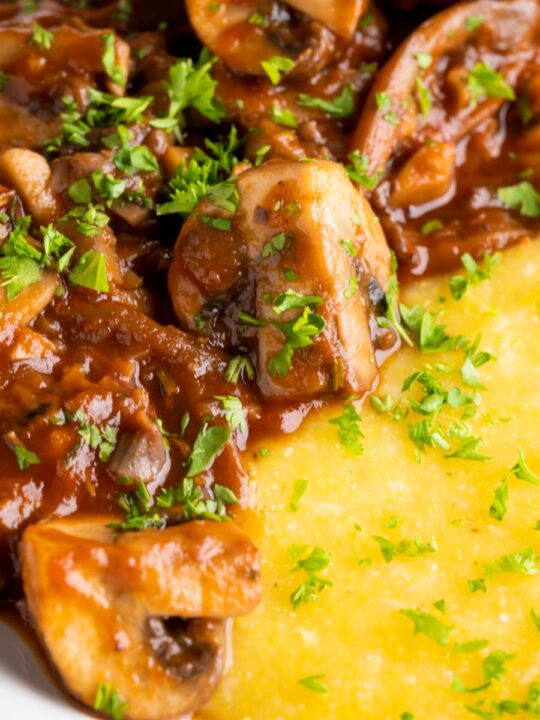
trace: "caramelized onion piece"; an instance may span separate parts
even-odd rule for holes
[[[93,706],[100,683],[106,682],[117,688],[127,705],[124,716],[127,720],[155,720],[174,717],[196,710],[211,696],[223,672],[226,651],[225,620],[251,612],[259,602],[261,590],[258,551],[233,524],[196,521],[159,531],[149,530],[119,534],[106,527],[107,517],[81,517],[31,526],[25,531],[21,548],[24,588],[30,614],[44,648],[69,691],[86,705]]]
[[[230,221],[230,231],[208,226],[204,216],[223,217],[225,213],[205,199],[185,224],[178,239],[169,275],[169,288],[178,319],[193,331],[200,328],[199,318],[207,319],[206,332],[216,343],[221,342],[230,349],[250,346],[256,357],[259,386],[265,396],[278,399],[305,399],[336,390],[359,393],[371,388],[377,372],[369,323],[375,306],[387,286],[389,271],[389,253],[379,224],[368,204],[353,187],[341,165],[327,161],[297,162],[276,161],[243,173],[235,181],[240,203],[235,215]],[[275,324],[292,321],[308,306],[302,301],[307,295],[318,298],[311,307],[324,321],[325,327],[308,346],[295,350],[288,373],[275,372],[268,366],[285,343],[284,333]],[[301,304],[277,313],[273,306],[277,297],[286,292],[299,294]],[[241,311],[256,315],[258,325],[243,323]]]

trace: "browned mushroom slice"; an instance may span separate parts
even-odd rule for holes
[[[368,4],[367,0],[286,0],[289,5],[305,13],[326,26],[336,34],[347,39],[351,38],[358,24],[358,22],[367,8]]]
[[[353,137],[352,149],[363,154],[363,179],[370,189],[379,185],[371,197],[389,240],[402,260],[409,262],[418,274],[428,268],[437,269],[455,261],[466,251],[479,255],[529,233],[521,218],[511,217],[498,199],[497,186],[516,183],[524,167],[520,159],[512,165],[506,161],[509,155],[517,158],[524,131],[518,104],[514,102],[526,89],[526,78],[539,75],[536,39],[540,24],[540,7],[532,0],[514,0],[502,3],[491,0],[480,0],[474,3],[458,4],[434,16],[413,32],[378,74]]]
[[[197,330],[206,319],[206,331],[216,343],[222,342],[231,349],[251,348],[256,356],[259,385],[265,396],[280,399],[306,399],[337,390],[360,393],[370,389],[377,372],[370,326],[375,304],[387,286],[389,271],[389,253],[379,223],[366,202],[349,181],[341,165],[324,161],[307,162],[273,162],[241,174],[237,179],[238,211],[228,220],[225,211],[205,199],[181,230],[169,276],[169,289],[178,318],[187,327]]]
[[[41,272],[41,277],[37,277],[36,281],[24,288],[14,297],[9,300],[7,291],[4,287],[0,288],[0,336],[4,338],[9,329],[29,325],[52,300],[58,287],[58,276],[55,272],[48,270]]]
[[[225,620],[251,612],[259,601],[261,589],[258,552],[248,539],[231,523],[196,521],[158,531],[119,534],[108,528],[104,517],[81,517],[28,527],[21,546],[24,588],[31,617],[45,650],[69,691],[86,705],[93,706],[101,683],[107,683],[116,688],[126,704],[124,718],[135,720],[157,720],[179,716],[197,709],[210,698],[223,672],[226,651]]]
[[[296,75],[304,75],[321,70],[330,61],[335,45],[334,35],[309,14],[296,17],[293,23],[291,17],[292,9],[281,3],[255,0],[244,2],[229,0],[215,5],[204,0],[187,0],[187,8],[190,21],[201,40],[235,72],[263,76],[266,72],[262,64],[278,56],[281,62],[277,67],[282,72],[292,72]]]
[[[61,121],[59,117],[37,117],[27,108],[23,107],[4,95],[0,94],[0,149],[12,147],[16,137],[16,145],[22,147],[35,147],[42,146],[46,141],[59,133],[61,126]]]
[[[65,74],[65,68],[69,67],[72,73],[89,73],[103,77],[105,85],[110,92],[122,95],[127,84],[130,54],[128,45],[111,30],[80,30],[70,26],[50,29],[51,39],[42,46],[32,41],[34,31],[23,28],[0,28],[0,69],[6,70],[16,69],[16,74],[26,74],[30,83],[40,86],[57,81],[59,72]],[[112,39],[110,59],[106,54],[108,38]],[[32,62],[27,61],[33,56],[40,56],[41,60]]]
[[[57,195],[51,189],[51,170],[46,159],[38,153],[27,149],[19,148],[14,148],[0,152],[0,182],[16,190],[20,197],[27,212],[31,214],[36,224],[41,225],[47,225],[62,214],[63,207]]]

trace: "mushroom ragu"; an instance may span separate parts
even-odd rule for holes
[[[66,689],[83,704],[116,719],[163,720],[196,711],[210,698],[227,667],[232,619],[252,611],[262,597],[258,551],[242,530],[257,501],[242,461],[252,439],[296,429],[309,412],[337,399],[358,436],[360,403],[377,387],[379,369],[389,355],[426,333],[424,318],[400,306],[398,278],[453,268],[466,253],[472,261],[538,232],[540,152],[539,6],[535,0],[484,0],[442,8],[436,3],[369,3],[364,0],[188,0],[184,2],[43,2],[4,2],[0,8],[0,597],[6,602],[26,603],[33,627]]]

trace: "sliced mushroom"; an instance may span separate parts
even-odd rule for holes
[[[69,691],[82,702],[93,707],[101,682],[116,687],[126,704],[124,716],[127,720],[162,720],[195,711],[211,697],[222,674],[226,657],[225,620],[251,612],[259,602],[261,590],[258,551],[233,524],[196,521],[158,531],[148,530],[138,533],[117,533],[107,527],[106,517],[80,517],[28,527],[21,545],[24,590],[30,614],[44,648]]]
[[[37,317],[52,300],[58,287],[58,277],[56,273],[51,271],[44,271],[38,281],[27,286],[14,298],[8,299],[5,288],[0,288],[0,339],[4,340],[11,335],[15,329],[29,324]]]
[[[191,24],[201,40],[235,72],[261,76],[266,74],[261,63],[269,61],[276,56],[285,57],[294,62],[288,70],[296,75],[307,75],[321,70],[331,59],[335,46],[334,37],[324,26],[317,22],[308,14],[292,18],[290,9],[282,4],[266,1],[251,0],[239,3],[235,0],[228,0],[216,6],[203,0],[187,0],[186,4]],[[255,13],[260,19],[259,23],[251,21]]]
[[[367,9],[369,2],[366,0],[287,0],[288,4],[296,9],[301,11],[324,25],[337,35],[349,40],[354,33],[360,19]]]
[[[518,182],[519,164],[513,175],[511,166],[502,159],[519,153],[518,143],[523,134],[523,127],[511,101],[521,90],[521,73],[531,74],[530,66],[538,65],[536,40],[540,25],[540,8],[535,0],[513,0],[501,3],[494,0],[479,0],[453,6],[432,17],[411,34],[377,75],[352,140],[352,149],[363,154],[367,164],[366,172],[379,186],[371,196],[389,242],[402,260],[411,264],[415,273],[444,266],[445,261],[456,262],[465,251],[477,255],[528,234],[531,230],[503,209],[497,198],[497,186]],[[495,79],[496,87],[483,85],[485,75]]]
[[[7,70],[16,65],[23,74],[27,73],[29,82],[43,83],[46,77],[54,83],[57,79],[57,73],[64,72],[67,66],[74,73],[89,73],[102,76],[107,89],[114,94],[122,94],[125,90],[128,77],[130,53],[128,44],[122,40],[111,30],[95,30],[87,29],[81,30],[67,25],[51,30],[53,37],[49,47],[43,48],[32,42],[33,30],[24,28],[0,28],[0,69]],[[109,33],[114,35],[114,49],[113,64],[119,71],[113,80],[107,73],[103,63],[104,49],[104,39]],[[33,55],[40,55],[42,61],[22,63]]]
[[[0,95],[0,150],[15,145],[23,147],[41,147],[49,139],[57,135],[61,128],[61,122],[59,117],[37,117],[27,108],[23,107],[4,95]]]
[[[170,459],[161,434],[157,425],[153,425],[134,434],[126,434],[122,435],[109,464],[109,471],[119,477],[136,478],[148,485],[155,482],[160,485],[170,468]]]
[[[200,328],[201,319],[206,321],[206,333],[214,341],[236,351],[249,347],[256,356],[259,386],[265,396],[280,399],[306,399],[339,389],[344,392],[363,393],[371,387],[377,372],[370,323],[374,308],[387,286],[389,271],[389,253],[379,224],[368,204],[354,188],[340,165],[323,161],[307,162],[273,162],[241,174],[235,182],[240,204],[234,218],[205,199],[185,224],[178,239],[169,275],[169,290],[179,320],[193,331]],[[298,318],[309,306],[317,316],[313,320],[323,326],[302,349],[295,349],[289,370],[276,372],[272,360],[285,346],[284,323]],[[295,292],[300,302],[283,311],[275,309],[276,298]],[[217,217],[225,221],[225,229],[219,229]],[[256,316],[255,320],[245,319],[241,312]]]
[[[57,195],[51,190],[51,170],[46,159],[38,153],[27,149],[19,148],[14,148],[0,152],[0,182],[16,190],[20,197],[27,212],[32,215],[34,222],[39,225],[47,225],[62,213],[62,206]]]

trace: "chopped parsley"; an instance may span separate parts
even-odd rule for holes
[[[9,444],[15,456],[19,469],[23,471],[27,470],[32,465],[40,464],[40,458],[33,452],[24,447],[21,442],[15,442]]]
[[[479,578],[477,579],[472,579],[467,581],[468,589],[473,593],[478,592],[482,592],[486,593],[487,589],[486,582],[484,578]]]
[[[324,299],[320,296],[314,295],[308,295],[289,289],[278,295],[273,302],[273,311],[278,315],[289,310],[297,308],[314,307],[321,305]]]
[[[432,98],[431,93],[424,80],[419,76],[416,80],[417,98],[422,116],[424,119],[427,117],[432,106]]]
[[[216,60],[204,48],[195,66],[191,58],[184,58],[178,61],[170,68],[168,81],[165,83],[169,97],[169,108],[166,117],[150,120],[150,125],[175,133],[178,139],[182,140],[182,132],[186,124],[185,111],[191,107],[213,122],[219,122],[223,119],[225,112],[222,102],[215,95],[217,83],[211,76],[211,70]]]
[[[417,52],[413,54],[418,66],[422,70],[426,70],[432,65],[433,59],[431,55],[427,53],[423,52]]]
[[[267,20],[266,16],[259,12],[254,12],[249,18],[248,22],[253,25],[257,26],[261,28],[266,28]]]
[[[116,64],[116,37],[114,33],[110,32],[111,33],[105,33],[102,37],[102,43],[104,48],[102,56],[102,63],[105,70],[110,79],[117,85],[124,85],[127,79],[123,68]]]
[[[240,203],[240,198],[235,183],[235,178],[231,178],[227,180],[214,185],[209,188],[208,195],[214,205],[230,213],[234,214],[238,208]]]
[[[436,617],[417,609],[403,609],[399,612],[412,621],[414,625],[414,634],[422,634],[431,639],[440,645],[444,646],[448,644],[453,627],[442,622]]]
[[[167,509],[177,505],[183,505],[183,519],[187,521],[197,519],[206,519],[221,522],[229,520],[228,506],[238,504],[238,499],[230,488],[217,484],[212,485],[212,497],[205,497],[200,486],[192,479],[185,478],[180,485],[162,489],[156,499],[156,506],[161,509]]]
[[[536,218],[540,217],[540,195],[529,181],[523,181],[515,185],[499,188],[497,195],[500,202],[507,208],[519,211],[521,215],[531,218]]]
[[[223,407],[225,418],[230,429],[233,432],[238,429],[243,433],[247,432],[246,412],[240,399],[235,396],[216,396],[216,399],[220,401]]]
[[[117,442],[118,429],[113,426],[108,424],[101,428],[90,422],[81,410],[78,410],[73,417],[67,416],[66,420],[72,420],[78,424],[77,433],[82,440],[93,450],[98,450],[99,459],[103,462],[107,462],[112,454]]]
[[[94,704],[94,709],[102,712],[110,716],[114,720],[123,720],[125,711],[127,708],[127,704],[118,689],[108,683],[102,682],[98,687]]]
[[[466,18],[465,23],[466,30],[470,32],[474,31],[485,23],[485,17],[471,15]]]
[[[277,124],[290,128],[296,128],[298,123],[295,114],[288,108],[284,108],[276,101],[274,101],[271,108],[270,114],[273,121]]]
[[[44,50],[49,50],[52,46],[54,39],[54,34],[43,27],[36,21],[33,26],[33,33],[30,42],[37,45]]]
[[[68,279],[72,284],[84,287],[99,292],[108,293],[110,288],[107,276],[107,268],[105,254],[93,251],[88,251],[82,255],[80,259],[68,275]]]
[[[489,645],[489,641],[485,639],[478,639],[459,644],[455,644],[452,651],[460,654],[467,653],[476,652],[483,649]]]
[[[41,271],[39,265],[33,260],[29,258],[25,258],[11,256],[0,258],[0,274],[2,278],[0,285],[6,288],[6,295],[9,302],[22,292],[26,287],[39,281],[41,277]]]
[[[522,551],[506,554],[495,560],[487,563],[482,563],[485,572],[488,577],[492,577],[501,574],[513,573],[529,575],[534,575],[538,573],[538,568],[535,554],[533,548],[529,547]]]
[[[476,62],[473,68],[468,72],[467,83],[472,102],[475,103],[479,100],[487,98],[500,98],[510,100],[515,100],[516,96],[514,90],[507,84],[502,75],[487,64],[482,62]]]
[[[282,74],[290,71],[294,68],[295,64],[293,60],[287,57],[281,56],[273,56],[270,60],[260,62],[263,69],[273,85],[278,85],[281,80]]]
[[[68,196],[74,203],[80,205],[92,203],[92,190],[90,184],[87,179],[83,178],[72,183],[68,189]]]
[[[128,175],[133,175],[136,171],[159,173],[160,171],[158,161],[147,146],[143,145],[131,147],[127,144],[123,144],[121,148],[116,153],[114,157],[114,163],[116,167]]]
[[[325,694],[329,692],[329,688],[322,682],[325,678],[325,674],[316,674],[298,680],[298,683],[310,691],[315,692],[321,694]]]
[[[439,231],[444,228],[444,224],[438,219],[431,219],[433,220],[426,221],[421,227],[420,231],[422,236],[429,236]]]
[[[538,614],[534,609],[530,609],[530,616],[533,623],[537,630],[540,632],[540,614]]]
[[[345,403],[342,414],[338,417],[328,420],[330,424],[337,426],[337,433],[339,442],[353,455],[361,456],[364,453],[363,434],[360,428],[361,417],[352,403]]]
[[[524,451],[519,449],[519,455],[518,462],[510,469],[494,492],[494,496],[489,511],[490,515],[499,521],[503,520],[507,511],[507,503],[509,495],[509,482],[512,476],[536,486],[540,485],[540,477],[534,473],[527,464]]]
[[[212,228],[222,231],[230,231],[232,228],[232,221],[227,218],[208,216],[199,216],[202,222]]]
[[[435,552],[438,548],[437,542],[434,538],[427,543],[423,543],[416,538],[410,539],[404,539],[396,544],[388,539],[381,536],[373,535],[372,537],[378,544],[382,555],[386,563],[390,563],[396,556],[416,557],[428,553]]]
[[[499,252],[492,254],[485,252],[483,258],[484,268],[480,267],[479,265],[469,253],[465,253],[460,259],[466,271],[466,276],[460,275],[453,276],[450,280],[450,290],[452,295],[455,300],[460,300],[466,292],[468,288],[477,284],[490,278],[494,267],[502,260],[502,253]]]
[[[295,481],[291,498],[290,503],[290,508],[293,512],[297,512],[299,508],[299,503],[301,499],[307,491],[309,484],[309,480],[301,478]]]
[[[262,253],[262,257],[265,259],[271,257],[278,252],[283,251],[292,238],[288,233],[282,232],[271,237],[269,241],[263,246]]]
[[[225,371],[225,378],[229,383],[237,384],[240,378],[251,380],[255,378],[255,371],[251,361],[247,356],[236,356],[230,360]]]
[[[217,456],[223,449],[231,438],[231,429],[220,426],[209,426],[204,423],[196,438],[190,455],[187,462],[188,469],[186,475],[187,478],[191,478],[202,473],[210,467]]]
[[[412,346],[413,344],[411,339],[401,320],[399,309],[399,286],[397,274],[397,260],[395,254],[391,253],[391,274],[388,281],[388,288],[385,294],[386,312],[384,317],[378,317],[377,321],[380,327],[391,327],[401,338],[407,345]]]
[[[103,207],[98,205],[78,205],[67,213],[62,219],[75,219],[75,230],[88,237],[97,237],[101,232],[109,223],[109,216],[103,212]]]
[[[332,587],[333,583],[329,580],[320,576],[320,573],[331,565],[332,559],[332,555],[322,548],[317,546],[312,549],[307,545],[295,545],[290,548],[288,553],[290,560],[295,564],[291,572],[304,572],[308,578],[295,590],[291,593],[290,598],[291,604],[295,610],[302,604],[310,601],[314,602],[318,601],[320,593],[327,587]]]
[[[180,164],[173,177],[166,188],[167,201],[157,207],[158,216],[178,213],[183,216],[189,215],[203,198],[211,192],[214,186],[219,185],[228,180],[234,167],[239,161],[235,154],[239,144],[236,128],[232,127],[226,143],[216,143],[206,140],[206,151],[199,148],[192,154],[186,164]],[[218,199],[230,201],[232,205],[236,205],[236,194],[231,190],[222,188],[218,192]]]
[[[356,149],[348,155],[349,164],[345,165],[345,168],[350,179],[369,190],[373,190],[379,181],[380,174],[370,175],[368,171],[369,162],[366,154],[362,153]]]
[[[393,102],[390,96],[387,92],[377,92],[375,96],[376,104],[377,108],[382,114],[383,119],[391,125],[399,125],[400,120],[396,112],[392,108]]]
[[[299,96],[297,102],[300,106],[317,109],[327,113],[334,118],[345,118],[350,116],[354,109],[354,97],[352,85],[347,84],[341,93],[331,100],[315,97],[302,93]]]
[[[293,357],[295,350],[304,348],[313,344],[313,338],[323,332],[326,326],[326,322],[322,316],[313,312],[307,306],[300,316],[288,322],[284,322],[270,321],[274,326],[282,332],[285,338],[285,342],[283,346],[270,360],[268,364],[268,369],[271,375],[275,376],[279,375],[283,377],[288,373],[291,368]]]

